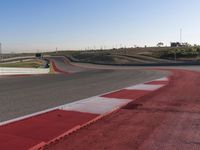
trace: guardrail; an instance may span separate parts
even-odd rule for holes
[[[0,75],[24,75],[39,74],[47,74],[51,71],[50,70],[49,68],[14,68],[4,67],[0,67]]]

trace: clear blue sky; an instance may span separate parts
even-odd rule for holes
[[[148,45],[155,45],[160,41],[169,45],[170,41],[179,41],[179,29],[183,28],[183,41],[200,44],[200,14],[199,10],[200,4],[200,0],[1,0],[0,7],[0,40],[3,44],[4,52],[8,52],[46,50],[52,50],[57,47],[60,49],[78,49],[85,48],[89,46],[98,48],[102,46],[110,47],[123,45],[132,46],[137,45],[141,46]]]

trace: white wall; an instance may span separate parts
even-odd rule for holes
[[[12,68],[4,67],[0,67],[0,75],[19,75],[34,74],[47,74],[51,71],[50,70],[49,68]]]

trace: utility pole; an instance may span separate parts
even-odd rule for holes
[[[1,61],[3,57],[2,56],[2,43],[0,43],[0,59]]]
[[[2,52],[2,44],[0,42],[0,56]]]
[[[176,48],[174,52],[174,58],[176,64],[177,61],[177,55]]]
[[[182,42],[182,27],[180,30],[180,45]]]

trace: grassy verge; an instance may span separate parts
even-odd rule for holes
[[[174,63],[175,61],[186,62],[190,61],[191,62],[195,62],[200,61],[200,47],[198,46],[195,46],[191,47],[173,47],[175,48],[169,47],[158,47],[136,48],[123,48],[115,49],[99,50],[77,51],[60,51],[56,53],[54,52],[48,53],[46,54],[62,56],[60,55],[66,56],[71,59],[71,60],[76,61],[91,63],[112,64],[123,64],[154,63]]]
[[[0,64],[0,67],[12,67],[27,68],[38,68],[42,65],[42,61],[40,60],[32,60],[28,61],[23,61],[12,63],[6,63]]]

